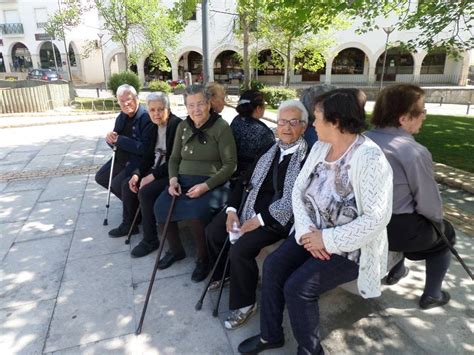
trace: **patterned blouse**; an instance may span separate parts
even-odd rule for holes
[[[338,160],[331,162],[323,161],[317,164],[312,174],[311,181],[306,190],[304,201],[307,209],[315,226],[320,229],[330,228],[346,224],[357,218],[358,215],[356,202],[352,185],[349,179],[348,171],[350,167],[349,163],[355,150],[363,143],[364,139],[360,135],[357,138],[342,156]],[[360,250],[342,255],[353,261],[358,262]]]

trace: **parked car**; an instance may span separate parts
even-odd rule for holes
[[[61,75],[56,72],[55,70],[49,69],[33,69],[28,73],[27,80],[35,80],[50,81],[54,81],[61,80],[62,79]]]

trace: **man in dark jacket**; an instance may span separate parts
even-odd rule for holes
[[[170,112],[169,100],[166,94],[160,92],[149,94],[146,100],[151,120],[155,124],[152,129],[151,142],[138,167],[133,173],[129,181],[124,181],[122,185],[123,207],[123,221],[121,226],[110,232],[111,236],[118,237],[128,234],[134,215],[139,207],[141,211],[144,239],[131,251],[132,257],[142,257],[157,249],[159,244],[153,207],[156,199],[168,184],[168,161],[171,154],[177,127],[182,120]],[[138,227],[131,231],[138,233]]]
[[[117,97],[121,111],[116,119],[114,129],[106,135],[106,141],[109,146],[117,148],[112,176],[111,191],[121,200],[121,187],[123,180],[128,181],[133,171],[137,168],[142,156],[147,148],[150,142],[153,125],[145,108],[139,105],[139,99],[136,91],[131,85],[123,84],[117,90]],[[108,188],[111,165],[111,160],[104,164],[94,176],[97,183],[107,189]]]

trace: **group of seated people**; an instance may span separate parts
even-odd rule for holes
[[[108,233],[112,238],[128,235],[136,210],[140,208],[144,239],[131,251],[132,257],[142,257],[156,250],[173,198],[175,202],[167,232],[169,249],[158,263],[161,270],[186,257],[179,235],[177,222],[187,222],[197,245],[196,266],[191,277],[194,282],[204,281],[222,249],[223,254],[213,274],[209,290],[219,289],[222,282],[229,282],[229,312],[224,324],[227,329],[235,329],[243,325],[257,310],[256,293],[259,275],[256,259],[262,248],[280,241],[281,245],[265,259],[263,266],[260,308],[260,333],[239,344],[239,352],[252,354],[284,345],[283,312],[286,303],[293,333],[301,354],[324,354],[319,337],[319,295],[353,280],[363,299],[381,295],[381,282],[392,286],[409,273],[403,259],[426,260],[426,282],[418,305],[424,310],[449,303],[450,294],[440,288],[450,263],[450,251],[436,230],[442,230],[453,243],[455,236],[452,226],[443,220],[442,203],[433,173],[431,153],[413,139],[426,117],[423,90],[415,85],[399,84],[382,89],[377,99],[371,121],[374,128],[368,131],[364,109],[366,98],[361,90],[318,86],[304,91],[301,100],[283,101],[278,109],[276,135],[259,119],[264,116],[265,104],[261,91],[249,90],[242,94],[236,108],[238,114],[229,125],[219,114],[224,106],[225,93],[222,86],[213,83],[207,87],[192,85],[185,89],[184,100],[188,115],[183,121],[171,113],[169,100],[165,93],[150,93],[146,100],[148,112],[139,105],[137,94],[132,86],[124,85],[116,91],[121,110],[113,130],[106,135],[107,144],[117,147],[111,190],[123,203],[123,216],[121,225]],[[96,181],[107,189],[111,166],[111,160],[96,173]],[[388,250],[401,253],[404,257],[387,273]],[[224,268],[228,257],[230,268]],[[131,233],[139,233],[136,225]]]

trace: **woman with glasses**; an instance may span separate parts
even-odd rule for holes
[[[235,329],[244,324],[256,311],[256,290],[258,279],[258,268],[255,260],[261,249],[287,237],[293,222],[293,216],[291,206],[291,191],[307,152],[307,145],[303,137],[308,118],[307,111],[298,100],[288,100],[281,104],[278,111],[277,135],[279,140],[262,155],[255,162],[238,181],[232,191],[226,210],[218,214],[207,228],[206,232],[211,260],[215,260],[228,237],[228,233],[232,232],[232,246],[223,256],[211,283],[210,291],[219,288],[228,251],[230,264],[230,282],[229,313],[223,325],[228,329]]]
[[[376,102],[372,122],[375,128],[366,134],[381,147],[392,167],[394,175],[393,215],[388,226],[389,250],[403,252],[405,257],[411,260],[426,260],[426,278],[424,291],[419,301],[419,305],[423,310],[444,305],[450,301],[449,293],[440,289],[449,266],[451,257],[448,247],[435,230],[433,223],[450,239],[454,241],[454,228],[443,220],[443,207],[437,184],[434,178],[433,165],[431,154],[425,147],[415,141],[413,135],[418,133],[426,117],[426,111],[424,107],[424,91],[416,85],[400,84],[383,89]],[[387,285],[393,285],[409,273],[403,258],[389,273],[386,279]]]
[[[286,303],[294,336],[298,344],[297,354],[323,354],[319,336],[320,325],[319,312],[319,297],[324,293],[346,282],[357,280],[358,292],[365,298],[380,296],[380,280],[385,272],[387,260],[387,241],[386,226],[391,216],[392,196],[392,176],[391,169],[383,153],[375,143],[361,134],[366,127],[364,110],[356,89],[337,89],[315,98],[314,124],[318,137],[295,183],[292,195],[295,232],[275,251],[266,258],[263,268],[260,326],[261,333],[242,342],[238,348],[240,353],[255,354],[268,349],[282,347],[284,343],[284,334],[282,326],[283,314]]]
[[[159,269],[165,269],[186,256],[178,234],[177,221],[186,221],[190,227],[194,237],[197,248],[197,261],[191,279],[196,282],[202,281],[208,275],[209,265],[205,237],[205,226],[211,220],[214,213],[222,208],[227,198],[228,187],[224,186],[236,168],[237,157],[235,143],[230,127],[219,114],[214,112],[210,113],[210,95],[202,85],[191,85],[185,89],[184,100],[189,116],[178,126],[172,151],[169,161],[169,188],[159,195],[154,205],[154,209],[157,222],[162,231],[173,196],[177,197],[168,231],[167,239],[170,249],[159,263]]]

